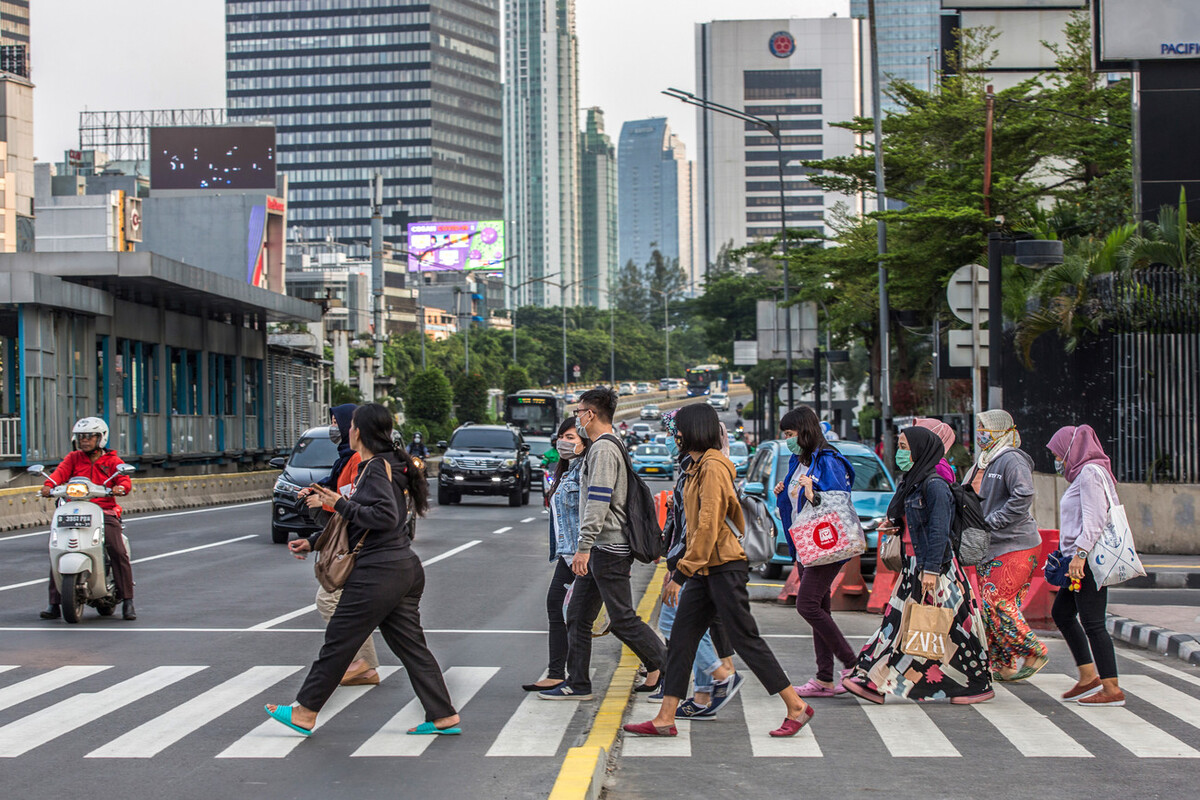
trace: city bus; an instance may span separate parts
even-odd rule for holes
[[[564,417],[564,404],[562,398],[550,391],[534,390],[523,390],[507,396],[505,400],[504,421],[523,431],[523,435],[549,437],[555,435]]]
[[[687,368],[686,373],[687,395],[691,397],[708,395],[714,382],[718,380],[720,369],[719,365],[713,364],[705,364]]]

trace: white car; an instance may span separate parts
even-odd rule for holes
[[[637,384],[636,389],[636,394],[650,393],[651,389],[648,383],[643,382]]]
[[[707,401],[710,406],[719,411],[728,411],[730,407],[729,396],[723,393],[713,393],[708,397]]]
[[[652,404],[647,404],[642,407],[639,415],[641,420],[652,420],[661,419],[662,413],[658,405]]]
[[[621,383],[618,388],[618,392],[619,396],[633,395],[636,392],[632,383]]]

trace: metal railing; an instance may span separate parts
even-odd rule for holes
[[[225,415],[221,417],[223,432],[223,449],[227,452],[234,452],[244,450],[244,439],[242,418],[236,415]]]
[[[21,419],[17,417],[2,417],[0,421],[0,458],[18,458],[22,455],[21,440]]]
[[[171,455],[180,455],[200,453],[212,453],[216,451],[216,418],[208,416],[172,414],[170,419],[171,423]]]

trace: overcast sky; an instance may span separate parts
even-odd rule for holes
[[[35,94],[35,153],[40,160],[61,161],[63,150],[78,146],[79,111],[224,107],[223,0],[39,0],[31,5],[31,57]],[[577,0],[577,28],[580,44],[580,107],[600,106],[605,112],[607,131],[617,140],[622,121],[667,115],[672,128],[682,137],[691,158],[695,152],[695,110],[658,93],[667,86],[694,89],[694,23],[734,17],[753,18],[820,17],[848,13],[849,0],[624,0]]]

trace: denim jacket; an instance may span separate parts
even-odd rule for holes
[[[953,498],[948,483],[940,476],[932,475],[921,485],[921,490],[912,492],[905,501],[905,518],[919,568],[925,572],[943,574],[951,559],[951,547],[950,530],[954,513]]]
[[[583,457],[573,459],[569,468],[562,476],[559,483],[550,500],[551,521],[550,532],[550,561],[558,557],[571,557],[576,553],[580,529],[580,481],[583,464]]]

